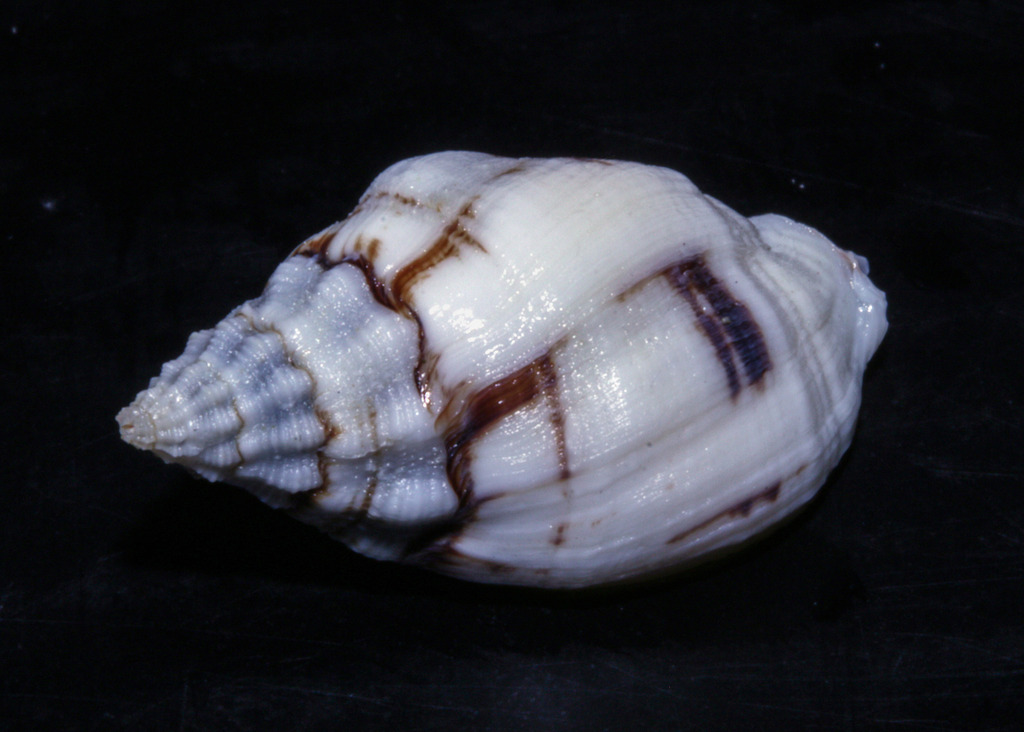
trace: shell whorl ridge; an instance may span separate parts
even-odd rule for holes
[[[699,191],[678,172],[634,163],[568,159],[514,159],[450,151],[399,162],[380,175],[347,218],[301,244],[275,271],[261,296],[238,307],[213,329],[193,334],[183,355],[169,364],[118,418],[124,439],[208,478],[237,484],[370,556],[411,562],[479,581],[559,587],[604,584],[656,573],[745,540],[800,507],[812,497],[851,442],[864,368],[886,331],[884,295],[867,280],[866,262],[806,227],[774,214],[746,219]]]

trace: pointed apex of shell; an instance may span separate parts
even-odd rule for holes
[[[122,439],[134,447],[145,450],[150,450],[154,448],[156,437],[156,429],[152,418],[139,404],[137,400],[119,412],[116,419],[120,427],[120,434]]]
[[[253,313],[232,313],[214,328],[193,334],[182,356],[164,365],[159,376],[117,415],[122,439],[133,446],[153,453],[166,462],[177,463],[210,480],[225,480],[253,488],[268,488],[289,493],[318,487],[324,482],[319,469],[317,452],[325,443],[325,432],[314,406],[313,381],[308,372],[293,362],[278,331],[259,328]]]

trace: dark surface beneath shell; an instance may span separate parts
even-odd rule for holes
[[[0,189],[3,201],[5,335],[3,393],[4,486],[0,506],[0,724],[5,729],[686,729],[1014,729],[1024,713],[1024,459],[1022,453],[1024,147],[1019,78],[1024,9],[1020,3],[926,3],[691,3],[678,10],[627,10],[601,1],[579,11],[507,3],[383,3],[377,9],[292,12],[270,3],[8,3],[0,12]],[[847,457],[811,508],[765,541],[694,573],[616,592],[556,595],[476,586],[362,558],[234,489],[198,481],[120,443],[113,416],[187,339],[260,290],[273,268],[298,242],[346,213],[379,170],[408,155],[457,147],[507,155],[570,155],[629,159],[676,168],[742,214],[777,212],[809,224],[871,261],[872,279],[889,295],[890,332],[868,372],[859,433]]]

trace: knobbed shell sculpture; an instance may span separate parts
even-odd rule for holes
[[[701,192],[685,177],[668,169],[607,160],[510,159],[469,152],[444,152],[400,162],[379,175],[349,217],[301,244],[275,271],[261,296],[238,307],[214,328],[193,334],[182,357],[168,363],[118,419],[124,440],[210,479],[237,484],[371,557],[411,562],[477,581],[558,587],[606,584],[665,571],[709,552],[742,542],[801,507],[812,497],[852,440],[864,368],[886,331],[884,295],[868,281],[866,261],[836,247],[815,230],[773,214],[746,219]]]

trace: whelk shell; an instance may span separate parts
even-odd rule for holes
[[[271,506],[282,508],[369,556],[417,563],[477,581],[556,587],[598,585],[658,573],[744,540],[796,510],[812,497],[852,440],[864,368],[886,331],[884,295],[868,281],[866,262],[807,227],[773,214],[744,219],[669,169],[608,160],[510,159],[469,152],[445,152],[400,162],[380,174],[348,218],[302,243],[275,271],[261,296],[236,308],[215,328],[193,334],[183,355],[168,364],[118,417],[124,440],[207,478],[242,485]]]

